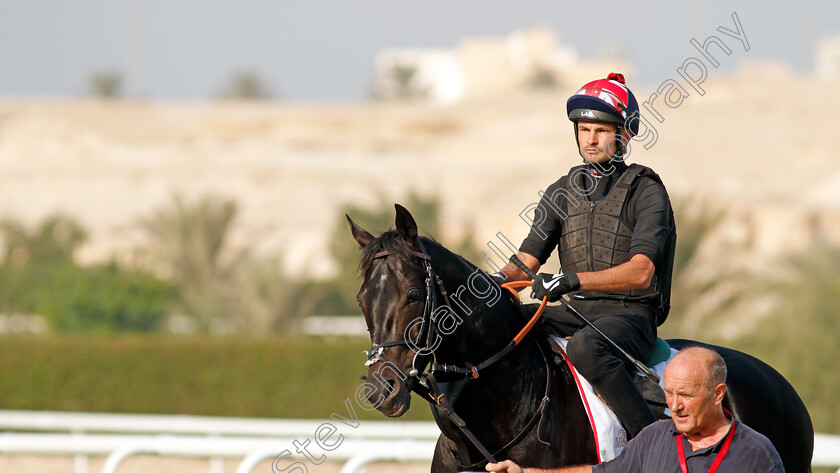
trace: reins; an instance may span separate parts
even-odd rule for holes
[[[467,362],[464,367],[437,362],[434,356],[434,350],[430,351],[430,341],[437,332],[436,320],[433,316],[437,305],[437,297],[438,291],[444,300],[444,304],[451,309],[448,294],[440,277],[436,274],[431,265],[431,258],[425,250],[422,242],[419,238],[417,242],[421,251],[410,250],[412,254],[420,259],[426,273],[426,297],[420,330],[416,339],[418,343],[426,343],[419,351],[405,339],[374,344],[365,352],[368,358],[364,365],[369,366],[381,361],[407,378],[414,377],[419,381],[412,384],[410,388],[428,402],[435,409],[444,414],[466,437],[488,462],[495,462],[495,457],[520,441],[524,436],[542,416],[550,401],[549,397],[551,386],[551,369],[543,348],[537,343],[538,348],[545,363],[546,375],[545,392],[539,406],[525,426],[514,438],[498,451],[492,454],[487,449],[469,429],[464,421],[453,409],[452,405],[469,380],[479,378],[481,371],[491,366],[513,351],[522,341],[539,320],[547,303],[547,297],[544,297],[538,309],[528,322],[506,346],[479,364],[473,365]],[[405,345],[415,351],[411,370],[406,374],[392,362],[382,356],[385,347]],[[455,385],[445,393],[437,379],[436,373],[449,373],[465,375],[465,377],[453,383]],[[532,285],[527,281],[514,281],[500,285],[518,297],[517,289]],[[459,445],[459,456],[463,456],[467,461],[466,465],[458,460],[462,467],[472,468],[482,463],[469,463],[469,453],[463,445]],[[427,361],[418,368],[417,363],[420,353],[424,356],[432,356],[431,363]],[[383,258],[393,254],[388,250],[383,250],[374,254],[373,259]],[[430,371],[424,371],[428,364]]]
[[[541,302],[539,307],[535,313],[529,321],[517,335],[515,336],[513,341],[517,344],[526,336],[536,323],[541,316],[548,301],[547,296],[545,296]],[[514,289],[519,289],[531,286],[533,284],[529,281],[513,281],[504,283],[500,286],[508,290],[519,299],[519,293]]]

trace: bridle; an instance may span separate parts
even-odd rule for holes
[[[401,339],[377,344],[372,344],[369,350],[365,351],[367,357],[366,366],[371,366],[378,362],[388,365],[402,375],[403,379],[421,376],[421,372],[426,373],[425,369],[429,364],[429,359],[418,366],[418,356],[428,357],[430,355],[434,361],[434,350],[432,346],[433,335],[438,335],[436,321],[433,316],[438,305],[437,295],[439,291],[446,306],[451,307],[450,301],[442,280],[432,267],[431,259],[425,251],[422,242],[418,238],[417,242],[421,251],[410,251],[415,256],[420,258],[426,274],[425,282],[426,288],[426,297],[418,335],[413,343],[407,340],[407,335]],[[415,353],[409,373],[405,373],[402,369],[389,360],[381,356],[386,347],[405,345]],[[374,254],[373,259],[385,258],[391,254],[387,249]]]
[[[545,365],[546,373],[545,392],[539,406],[525,426],[512,440],[493,454],[479,441],[453,409],[452,405],[469,380],[479,378],[481,371],[493,365],[515,349],[539,319],[547,303],[546,297],[530,320],[506,346],[476,366],[467,362],[463,367],[436,362],[432,340],[434,336],[439,335],[435,315],[440,306],[438,292],[449,311],[452,307],[442,280],[431,265],[431,258],[419,238],[415,241],[420,251],[411,250],[412,254],[421,260],[425,273],[426,297],[418,335],[413,344],[407,340],[407,329],[405,338],[372,345],[365,353],[368,357],[365,366],[383,363],[400,374],[400,381],[431,404],[433,410],[444,414],[467,438],[482,455],[487,462],[496,462],[495,457],[519,442],[542,416],[548,405],[551,386],[551,367],[542,347],[537,343]],[[407,374],[399,367],[382,355],[386,347],[406,345],[415,352],[410,370]],[[464,375],[450,389],[443,389],[437,379],[438,373]],[[462,469],[472,469],[482,465],[484,461],[470,462],[469,451],[459,443],[459,456],[466,458],[467,464],[456,458]],[[518,297],[517,288],[530,286],[530,282],[517,281],[501,285]],[[385,258],[393,253],[386,249],[373,254],[373,259]],[[415,378],[417,382],[405,384],[405,379]],[[425,359],[418,364],[418,358]],[[423,343],[422,348],[417,345]]]

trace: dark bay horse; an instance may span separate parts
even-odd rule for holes
[[[526,322],[518,301],[494,283],[481,270],[429,238],[419,237],[414,219],[406,209],[396,205],[396,229],[375,237],[347,217],[353,237],[363,249],[359,264],[364,278],[358,297],[373,344],[368,354],[368,382],[364,384],[367,401],[388,417],[398,417],[409,409],[412,390],[431,403],[433,415],[442,433],[437,442],[431,472],[482,470],[488,456],[497,460],[510,459],[524,466],[545,468],[596,463],[598,457],[591,427],[571,373],[548,342],[539,324],[518,346],[510,343]],[[767,436],[775,445],[789,473],[808,472],[813,448],[813,429],[805,406],[788,382],[771,367],[748,355],[725,348],[705,345],[719,352],[727,363],[729,373],[725,403],[735,417]],[[677,349],[700,343],[673,339],[669,343]]]

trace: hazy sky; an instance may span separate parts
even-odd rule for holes
[[[746,53],[732,38],[733,55],[721,61],[720,70],[730,70],[743,60],[781,59],[799,71],[809,71],[813,65],[813,47],[818,37],[840,33],[840,2],[825,0],[802,0],[795,2],[723,1],[562,2],[558,0],[425,0],[421,1],[319,0],[230,1],[194,0],[126,0],[22,1],[0,0],[0,96],[79,96],[88,90],[88,79],[93,71],[114,70],[127,77],[130,91],[151,99],[200,99],[216,95],[235,71],[247,69],[258,72],[282,100],[311,102],[364,100],[369,90],[376,51],[388,47],[451,48],[467,36],[502,36],[521,28],[542,24],[553,28],[562,42],[573,47],[584,58],[606,48],[620,48],[637,68],[636,77],[627,77],[630,85],[655,85],[676,75],[674,70],[689,56],[699,55],[688,43],[692,37],[702,41],[720,26],[734,29],[731,13],[736,11],[752,48]]]

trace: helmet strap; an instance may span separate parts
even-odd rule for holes
[[[610,161],[611,161],[617,158],[621,158],[626,152],[626,148],[622,137],[624,129],[624,125],[615,125],[615,142],[614,146],[615,148],[614,152],[610,157]]]

